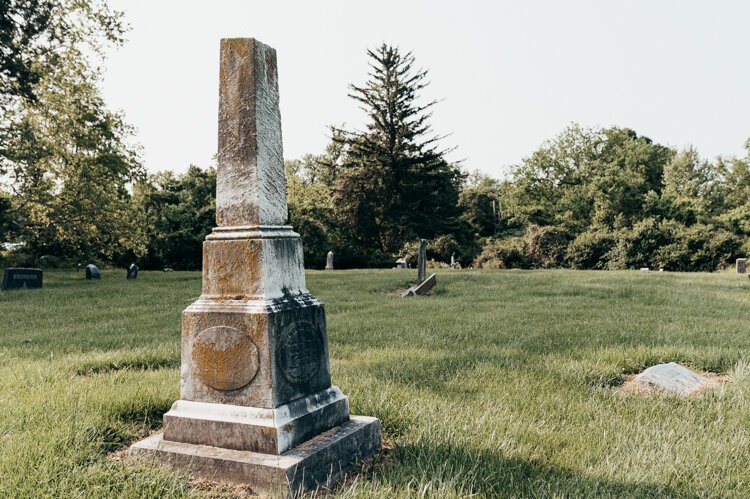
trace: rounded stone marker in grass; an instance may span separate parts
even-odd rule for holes
[[[634,382],[639,385],[645,388],[654,388],[681,395],[688,395],[696,392],[710,384],[708,378],[704,377],[681,365],[674,362],[655,365],[650,367],[640,374],[635,377]]]

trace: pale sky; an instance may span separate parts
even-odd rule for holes
[[[443,145],[458,147],[449,160],[465,159],[464,167],[498,177],[572,122],[585,126],[625,126],[664,144],[679,147],[694,145],[704,157],[741,154],[750,131],[750,1],[684,0],[411,1],[407,0],[344,1],[110,0],[110,6],[124,11],[131,28],[126,45],[109,56],[103,89],[108,106],[124,111],[127,121],[136,127],[147,169],[184,171],[188,165],[210,166],[217,147],[217,123],[219,39],[226,37],[254,37],[277,49],[285,159],[322,152],[328,142],[328,124],[364,125],[364,115],[347,95],[347,84],[365,82],[367,70],[366,50],[385,42],[414,53],[417,64],[429,70],[432,84],[423,93],[425,99],[443,99],[434,110],[433,127],[439,134],[450,134]]]

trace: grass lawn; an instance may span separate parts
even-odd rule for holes
[[[750,496],[750,281],[734,274],[542,271],[442,271],[432,297],[401,299],[388,291],[405,286],[416,270],[308,272],[308,288],[326,303],[333,380],[350,398],[352,413],[381,417],[388,450],[359,477],[334,490],[342,497],[588,496],[649,497]],[[86,282],[82,273],[46,272],[44,290],[0,292],[0,497],[176,496],[202,493],[176,474],[154,467],[131,467],[105,456],[160,426],[160,417],[178,397],[180,312],[200,294],[200,274],[141,272],[138,281],[126,281],[124,271],[105,271],[102,282]],[[626,375],[664,361],[678,361],[694,369],[729,373],[733,380],[717,392],[684,399],[615,391]]]

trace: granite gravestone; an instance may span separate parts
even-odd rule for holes
[[[739,258],[737,259],[736,260],[736,273],[741,274],[745,274],[746,272],[746,264],[747,260],[744,258]]]
[[[101,273],[99,269],[94,265],[89,263],[86,267],[86,279],[88,280],[97,279],[101,279]]]
[[[327,256],[325,270],[333,270],[334,268],[334,261],[333,263],[334,257],[334,253],[330,250],[327,254]]]
[[[202,296],[182,313],[180,398],[164,416],[164,433],[147,438],[131,447],[131,454],[153,456],[207,478],[249,484],[256,493],[287,493],[335,480],[355,462],[371,455],[380,448],[380,422],[375,418],[349,415],[348,397],[331,384],[324,305],[309,293],[306,287],[300,238],[286,223],[287,212],[275,50],[253,39],[224,39],[221,43],[219,124],[216,212],[217,226],[203,244]]]
[[[6,268],[3,275],[2,290],[21,289],[34,289],[43,287],[43,270],[36,268]]]
[[[134,263],[133,263],[128,267],[126,279],[128,280],[137,279],[139,270],[136,264]]]
[[[420,284],[425,281],[426,275],[426,239],[420,239],[419,253],[418,258],[418,283]]]

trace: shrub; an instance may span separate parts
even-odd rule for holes
[[[617,234],[617,242],[606,256],[608,269],[628,269],[654,266],[656,252],[659,248],[672,242],[673,225],[678,222],[660,222],[654,218],[648,218],[638,222],[630,229],[620,230]]]
[[[597,229],[581,233],[568,245],[565,258],[569,265],[575,269],[605,269],[607,265],[606,255],[612,250],[616,242],[615,234],[605,229]]]
[[[742,249],[742,241],[737,236],[726,231],[714,229],[707,225],[697,224],[689,227],[677,226],[672,226],[672,242],[659,248],[655,254],[655,262],[660,266],[668,270],[679,271],[705,271],[709,272],[728,265],[739,255]]]
[[[530,261],[527,255],[526,248],[523,238],[519,237],[513,237],[511,238],[496,240],[490,240],[483,246],[482,250],[471,266],[478,268],[501,269],[520,268],[530,268]]]
[[[565,260],[566,251],[571,238],[570,234],[562,228],[553,226],[542,226],[532,225],[527,228],[524,238],[526,246],[526,253],[528,257],[533,265],[548,268],[558,267],[562,266]]]

